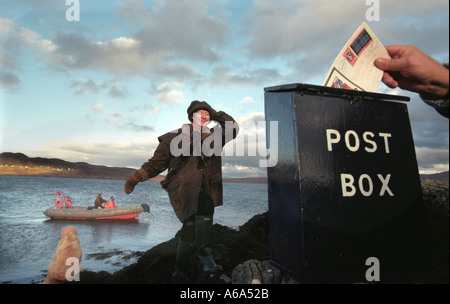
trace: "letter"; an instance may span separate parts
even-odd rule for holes
[[[268,141],[267,143],[266,138],[270,138],[270,145],[271,147],[273,145],[272,140],[270,137],[271,129],[273,132],[272,127],[272,121],[270,122],[270,126],[268,130],[266,127],[266,122],[264,121],[258,121],[257,126],[257,140],[256,144],[258,149],[259,155],[259,156],[263,157],[267,157],[269,155],[269,151],[267,148]],[[273,139],[278,143],[278,137],[277,137]],[[278,132],[276,132],[276,136],[278,136]],[[276,122],[277,126],[278,128],[278,122]],[[265,136],[263,136],[263,133],[265,133]]]
[[[202,144],[202,151],[205,156],[210,157],[214,155],[216,156],[220,156],[222,152],[222,128],[220,124],[218,124],[212,128],[213,134],[205,138]],[[205,129],[202,129],[202,134],[204,134]]]
[[[190,295],[188,295],[188,298],[196,299],[197,298],[197,294],[193,289],[191,292],[189,288],[188,291],[190,291]]]
[[[378,283],[380,280],[380,262],[377,258],[373,257],[366,259],[366,266],[371,266],[366,272],[366,280],[369,282],[377,281]]]
[[[380,193],[380,197],[383,196],[384,196],[385,192],[389,192],[387,193],[392,197],[394,197],[395,196],[391,190],[390,191],[389,185],[388,185],[391,178],[391,174],[388,174],[386,178],[385,178],[380,174],[377,175],[382,183],[382,187]]]
[[[197,298],[200,299],[202,299],[207,298],[208,294],[208,292],[206,291],[199,291],[197,292],[198,294]]]
[[[337,130],[331,129],[327,129],[326,134],[327,132],[327,137],[328,151],[332,152],[333,150],[333,149],[332,145],[335,144],[339,143],[341,139],[341,135],[340,134]],[[336,135],[335,136],[333,139],[332,135]]]
[[[72,4],[74,5],[67,9],[66,14],[66,20],[70,22],[75,21],[80,21],[80,4],[79,0],[66,0],[66,6],[72,5]]]
[[[202,150],[201,133],[199,132],[193,132],[192,141],[192,151],[193,149],[192,155],[195,156],[201,156]]]
[[[359,150],[360,146],[360,142],[358,134],[355,131],[351,130],[347,132],[345,136],[345,141],[348,149],[352,152],[356,152]],[[351,146],[350,139],[350,135],[352,135],[354,137],[355,141],[355,146]]]
[[[372,195],[373,191],[373,184],[372,180],[370,176],[366,174],[362,174],[359,180],[359,187],[361,192],[365,197],[369,197]],[[369,189],[367,192],[364,188],[364,182],[365,178],[368,182],[369,184]]]
[[[353,185],[355,181],[352,175],[348,174],[341,174],[341,180],[343,197],[351,197],[355,196],[356,192],[356,189],[354,185]],[[350,189],[350,190],[347,189],[351,188]]]
[[[66,279],[68,282],[77,281],[77,282],[80,281],[80,267],[78,258],[72,257],[70,257],[66,259],[66,266],[74,265],[67,269],[66,274]]]
[[[231,299],[232,297],[231,291],[228,289],[227,288],[224,296],[224,299],[228,297]]]
[[[270,133],[270,135],[265,135],[270,137],[270,147],[267,155],[267,152],[265,156],[269,155],[269,159],[260,160],[260,167],[263,168],[273,167],[277,165],[278,161],[278,121],[271,121],[269,130],[266,130],[266,133]],[[260,149],[260,147],[257,148]]]
[[[374,21],[380,21],[380,5],[379,0],[366,0],[366,6],[373,5],[371,8],[370,6],[366,12],[366,17],[367,21],[371,22]]]
[[[210,291],[209,293],[208,291],[208,297],[209,295],[208,302],[209,302],[213,299],[214,293],[214,291]]]
[[[182,299],[186,299],[186,291],[182,291],[180,297]]]
[[[248,156],[256,156],[257,154],[257,133],[258,131],[256,125],[254,121],[248,121],[244,124],[245,126],[245,130],[246,130],[245,134],[247,138],[247,152]],[[245,142],[245,135],[244,137],[244,144]]]
[[[369,139],[368,137],[374,138],[376,136],[371,132],[365,132],[363,136],[365,142],[372,145],[372,148],[370,148],[366,147],[365,150],[370,153],[375,153],[377,150],[377,146],[376,142]]]
[[[224,155],[227,156],[245,156],[244,148],[244,144],[240,145],[238,142],[237,134],[239,133],[240,129],[240,128],[237,122],[230,121],[226,121],[225,124],[225,144],[231,142],[231,144],[226,145],[224,149]],[[236,137],[236,141],[232,142],[232,141]],[[236,153],[234,153],[235,151],[235,146],[236,148]]]
[[[170,151],[173,156],[178,157],[182,155],[185,156],[190,156],[190,141],[189,137],[190,129],[188,125],[184,125],[182,128],[182,132],[174,138],[172,140],[170,144]],[[174,131],[172,132],[176,133],[179,131]],[[180,144],[181,142],[181,146],[180,148]]]
[[[379,136],[384,138],[385,146],[387,155],[388,154],[390,154],[390,150],[388,137],[389,138],[393,137],[392,136],[392,134],[386,133],[380,133]]]
[[[236,138],[239,133],[240,129],[240,128],[237,122],[229,121],[225,121],[225,144],[231,141],[235,138]]]

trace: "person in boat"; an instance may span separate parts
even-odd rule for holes
[[[103,199],[103,194],[100,193],[97,197],[94,204],[94,208],[98,209],[102,209],[104,208],[103,203],[107,202],[107,200]]]
[[[104,209],[112,209],[116,208],[115,200],[113,196],[111,196],[111,199],[104,205]]]
[[[130,194],[138,183],[143,182],[158,175],[168,169],[167,175],[161,183],[162,187],[168,192],[169,198],[177,217],[183,224],[177,250],[175,271],[172,277],[173,282],[188,282],[188,277],[186,273],[188,266],[188,257],[195,251],[194,240],[197,244],[197,252],[201,265],[201,271],[208,273],[218,273],[224,269],[214,261],[212,243],[213,237],[212,233],[214,208],[223,204],[222,167],[221,152],[225,143],[235,139],[239,131],[239,127],[234,119],[223,111],[216,112],[207,102],[197,100],[192,102],[187,110],[188,118],[191,123],[183,125],[180,129],[164,134],[158,138],[159,144],[152,158],[147,162],[128,179],[125,184],[125,193]],[[213,121],[217,124],[213,127],[207,125]]]

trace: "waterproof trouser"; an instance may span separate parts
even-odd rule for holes
[[[178,245],[176,257],[176,262],[175,271],[172,277],[172,283],[188,283],[189,279],[187,273],[189,266],[189,258],[195,250],[194,243],[186,241],[180,239]]]
[[[212,246],[213,236],[213,215],[202,216],[198,215],[195,218],[195,233],[197,244],[198,256],[200,260],[201,264],[201,270],[205,272],[209,272],[213,273],[218,272],[223,270],[222,266],[216,264],[213,258],[213,250]]]

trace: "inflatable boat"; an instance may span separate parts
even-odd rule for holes
[[[131,220],[135,219],[143,212],[150,212],[149,206],[147,204],[123,206],[124,207],[117,207],[113,198],[107,203],[103,209],[96,209],[92,207],[84,206],[72,206],[72,202],[70,197],[61,192],[55,192],[55,207],[47,209],[43,213],[52,219],[79,220]]]

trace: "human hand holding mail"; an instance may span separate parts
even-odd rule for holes
[[[386,49],[367,24],[364,22],[356,31],[345,45],[335,60],[327,76],[323,85],[329,87],[334,87],[353,90],[372,92],[377,91],[384,73],[374,65],[374,61],[378,58],[391,58]]]

